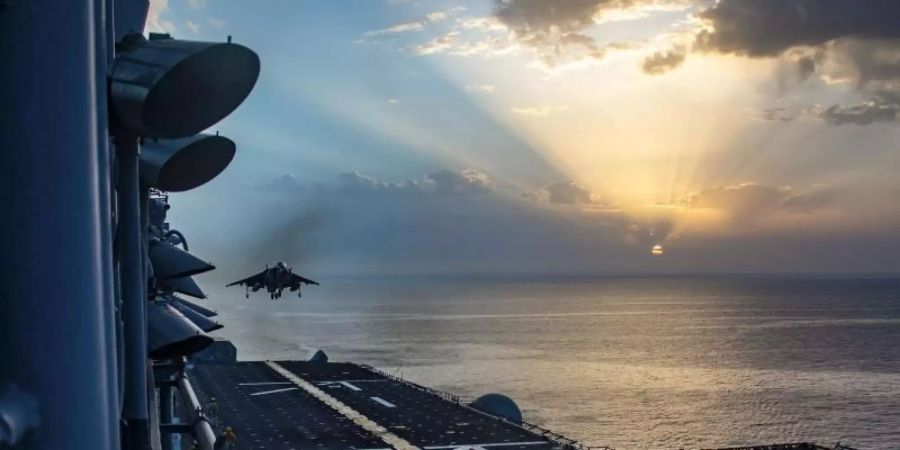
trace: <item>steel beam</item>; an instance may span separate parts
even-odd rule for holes
[[[106,330],[109,319],[107,304],[103,221],[107,220],[101,195],[98,106],[106,102],[97,62],[97,6],[94,1],[31,0],[0,3],[0,106],[0,165],[3,169],[0,186],[3,215],[0,230],[5,237],[0,243],[0,397],[12,391],[23,415],[15,420],[24,442],[10,448],[69,450],[111,448],[117,422],[109,389],[115,383],[108,358],[113,353]]]
[[[118,158],[118,243],[121,289],[123,300],[125,379],[125,396],[123,416],[127,423],[124,436],[125,448],[138,450],[149,449],[149,413],[147,389],[148,383],[147,373],[148,367],[146,307],[147,283],[144,274],[145,256],[143,242],[141,197],[138,174],[139,147],[137,138],[132,136],[117,136],[115,142]]]

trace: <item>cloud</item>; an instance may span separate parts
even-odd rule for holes
[[[426,19],[430,22],[436,22],[441,21],[447,18],[447,13],[440,11],[436,11],[431,13],[426,14]]]
[[[721,0],[714,6],[699,15],[712,28],[699,32],[696,43],[700,50],[743,55],[754,57],[776,56],[793,47],[802,46],[818,46],[839,38],[851,37],[869,39],[887,39],[900,38],[900,2],[893,0],[868,0],[863,3],[857,0]]]
[[[226,25],[226,21],[224,19],[212,17],[207,19],[207,21],[209,25],[218,30],[220,30],[224,29]]]
[[[458,43],[455,47],[447,48],[450,54],[463,57],[478,56],[489,57],[513,53],[520,48],[506,36],[488,36],[478,40]]]
[[[322,195],[336,195],[351,198],[380,197],[387,198],[462,197],[489,193],[493,191],[491,180],[487,174],[474,169],[463,169],[457,170],[443,169],[425,174],[424,178],[389,182],[353,171],[339,174],[333,182],[321,182],[305,185],[299,182],[294,175],[287,174],[276,178],[263,186],[261,190],[289,193],[312,193]]]
[[[337,193],[353,197],[377,195],[404,197],[409,197],[420,196],[424,192],[418,182],[412,180],[408,180],[403,182],[389,183],[381,181],[376,178],[363,175],[357,172],[350,172],[338,175],[338,182],[337,186],[317,185],[317,190],[321,192],[326,192]]]
[[[462,28],[478,30],[486,32],[504,32],[508,31],[508,27],[494,16],[484,16],[482,17],[472,17],[460,20]]]
[[[207,0],[187,0],[188,5],[191,9],[196,10],[198,10],[203,9],[207,7]]]
[[[805,56],[800,58],[797,62],[797,74],[801,81],[808,79],[811,75],[815,72],[817,63],[816,59],[812,56]]]
[[[566,105],[558,105],[554,106],[543,106],[521,107],[512,108],[511,111],[516,114],[534,117],[547,117],[557,112],[567,111],[570,108]]]
[[[435,11],[426,14],[421,19],[402,22],[389,27],[365,32],[357,42],[365,42],[368,38],[422,31],[433,26],[434,23],[441,22],[465,9],[464,7],[456,7],[443,11]]]
[[[553,67],[560,63],[575,60],[603,58],[605,51],[592,37],[584,33],[588,28],[603,21],[630,20],[643,17],[654,11],[667,11],[689,7],[689,2],[682,0],[558,0],[554,1],[536,0],[495,0],[494,17],[509,30],[511,35],[519,42],[535,50],[540,60],[549,67]]]
[[[173,33],[177,31],[176,26],[170,20],[162,19],[162,15],[167,12],[169,8],[169,4],[168,0],[151,0],[149,6],[147,19],[145,27],[145,32],[150,32]]]
[[[262,186],[261,185],[261,190],[267,191],[284,192],[296,193],[303,192],[304,188],[295,175],[291,174],[285,174],[272,180],[268,183]]]
[[[798,116],[789,113],[785,107],[772,107],[770,108],[765,108],[759,111],[755,111],[751,113],[754,120],[766,122],[791,122]]]
[[[200,25],[190,20],[185,21],[185,25],[192,33],[197,34],[200,32]]]
[[[653,75],[661,74],[669,71],[681,65],[684,61],[686,57],[685,49],[681,48],[674,48],[668,51],[657,52],[645,59],[642,64],[642,69],[645,73]]]
[[[792,188],[784,186],[772,186],[753,183],[744,183],[739,185],[709,188],[688,196],[681,200],[681,206],[690,209],[710,209],[727,213],[734,218],[749,219],[768,213],[779,211],[796,212],[810,212],[821,208],[829,204],[835,197],[835,191],[821,188],[807,193],[795,193]]]
[[[836,80],[853,82],[861,93],[872,100],[856,105],[846,107],[835,105],[823,112],[819,118],[832,125],[851,124],[864,125],[894,121],[900,104],[900,26],[900,2],[892,0],[871,0],[863,3],[853,0],[793,0],[771,1],[741,0],[722,0],[699,15],[707,27],[697,34],[694,47],[697,51],[735,54],[751,57],[771,57],[795,54],[797,76],[803,81],[821,70],[820,78],[829,84]]]
[[[492,191],[490,180],[486,174],[473,169],[464,169],[457,171],[453,171],[446,169],[430,173],[426,175],[426,179],[434,184],[434,193],[437,195],[447,196],[452,195],[469,195],[485,193]]]
[[[362,34],[363,37],[374,37],[384,35],[410,32],[423,30],[426,26],[420,21],[410,21],[397,24],[386,28],[369,31]]]
[[[528,193],[524,198],[533,199],[538,198],[543,199],[552,204],[562,204],[566,205],[598,203],[595,194],[585,187],[580,186],[573,181],[560,182],[544,186],[539,194]]]
[[[834,125],[843,125],[847,124],[862,125],[868,125],[876,123],[890,123],[896,121],[900,105],[887,103],[876,100],[870,100],[856,105],[845,107],[834,105],[826,109],[821,116],[827,123]]]
[[[459,32],[450,32],[444,35],[439,36],[425,43],[417,45],[413,49],[414,53],[421,55],[430,55],[444,52],[450,49],[456,41],[459,35]]]
[[[466,90],[471,92],[494,93],[495,91],[495,85],[479,84],[470,84],[465,86]]]

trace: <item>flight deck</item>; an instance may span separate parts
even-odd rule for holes
[[[495,450],[583,450],[608,448],[589,446],[527,423],[522,424],[476,409],[453,395],[431,389],[393,376],[368,366],[351,363],[296,361],[225,361],[193,364],[187,371],[208,418],[219,432],[230,426],[236,434],[237,449],[246,450],[354,449]],[[742,447],[726,450],[853,450],[839,444],[827,447],[809,443],[789,443]]]
[[[188,371],[201,403],[216,412],[207,414],[219,429],[232,426],[240,449],[372,449],[391,448],[507,450],[543,450],[565,448],[564,444],[500,418],[485,413],[423,387],[391,377],[368,367],[350,363],[321,363],[294,361],[243,362],[196,364]]]

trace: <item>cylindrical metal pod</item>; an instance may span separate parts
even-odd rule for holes
[[[153,267],[153,272],[157,280],[163,280],[193,275],[215,269],[214,266],[166,242],[155,240],[150,244],[149,257]]]
[[[260,64],[258,56],[251,50],[238,44],[189,41],[169,39],[157,39],[135,43],[133,50],[119,54],[112,70],[110,87],[111,103],[119,125],[128,131],[144,137],[167,139],[183,138],[200,132],[224,118],[243,102],[254,86],[259,74]]]
[[[178,192],[193,189],[213,179],[224,170],[233,159],[235,152],[235,144],[230,139],[216,135],[198,135],[174,140],[145,141],[140,156],[140,173],[142,183],[165,191]]]
[[[148,306],[148,348],[150,357],[154,359],[167,359],[189,355],[204,349],[213,343],[213,339],[207,335],[182,314],[166,303],[151,302]]]

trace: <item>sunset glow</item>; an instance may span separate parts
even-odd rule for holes
[[[152,1],[150,29],[209,39],[232,35],[258,47],[266,68],[259,93],[222,126],[234,134],[252,136],[254,148],[240,150],[230,177],[219,185],[222,191],[248,184],[261,188],[253,193],[232,192],[266,209],[290,201],[300,215],[325,193],[334,198],[323,217],[343,219],[318,229],[324,237],[313,245],[324,268],[366,272],[373,270],[373,252],[401,264],[400,271],[513,270],[536,270],[559,265],[580,271],[604,271],[613,259],[632,270],[804,270],[866,267],[874,249],[883,264],[900,267],[892,233],[900,223],[900,210],[890,194],[899,191],[896,114],[896,79],[889,70],[899,51],[882,39],[846,32],[861,23],[830,31],[770,2],[684,0],[582,1],[362,1],[351,14],[333,4],[276,2],[259,12],[265,27],[246,17],[245,5]],[[414,227],[422,246],[394,246],[361,238],[359,254],[335,256],[335,243],[359,226],[391,233],[430,216],[434,227]],[[680,254],[696,256],[649,267],[635,256],[651,246],[677,243]],[[766,33],[769,15],[796,21],[797,39]],[[462,241],[485,240],[498,247],[485,252],[465,245],[447,249],[432,242],[451,233]],[[784,244],[821,248],[826,254],[814,257],[784,249]],[[455,214],[465,214],[467,222],[443,229]],[[755,248],[750,260],[726,249]],[[365,202],[367,213],[350,205]]]

